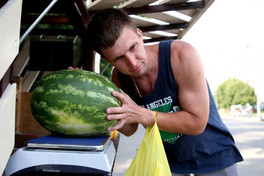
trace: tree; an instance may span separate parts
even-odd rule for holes
[[[250,86],[242,81],[238,79],[233,78],[226,81],[219,85],[217,91],[218,100],[218,104],[219,106],[224,108],[228,108],[232,105],[238,105],[236,104],[246,105],[246,103],[250,103],[251,105],[255,105],[257,100],[256,93],[255,95],[254,88]]]

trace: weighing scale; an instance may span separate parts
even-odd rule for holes
[[[59,136],[45,136],[28,141],[26,146],[21,148],[14,153],[10,158],[8,162],[5,170],[6,176],[27,175],[96,175],[111,175],[114,160],[116,152],[113,142],[110,136],[104,136],[85,138],[57,137]]]

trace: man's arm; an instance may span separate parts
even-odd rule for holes
[[[173,41],[171,48],[171,65],[175,79],[179,89],[179,100],[181,105],[182,111],[170,114],[158,113],[158,124],[160,129],[166,131],[171,132],[175,132],[185,134],[197,135],[203,132],[206,126],[208,120],[209,112],[209,98],[207,85],[203,67],[201,59],[197,51],[189,44],[185,42],[179,41]]]

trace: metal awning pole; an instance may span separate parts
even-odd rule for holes
[[[105,67],[100,74],[103,75],[103,74],[109,66],[110,64],[109,62]]]
[[[48,6],[40,15],[34,22],[26,31],[22,36],[20,39],[19,44],[23,43],[22,42],[26,37],[33,29],[38,23],[46,14],[56,3],[58,0],[53,0]]]

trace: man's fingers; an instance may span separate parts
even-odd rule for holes
[[[128,100],[129,96],[127,94],[120,89],[121,92],[114,91],[113,90],[112,95],[120,100],[122,104],[126,102],[124,101],[128,101],[129,99]]]
[[[125,114],[123,113],[117,113],[113,114],[108,114],[107,117],[108,120],[119,120],[125,118]]]
[[[122,128],[125,123],[126,120],[125,119],[121,119],[116,123],[117,124],[113,126],[108,128],[109,131],[112,131],[117,130],[121,128]]]
[[[74,69],[79,70],[81,68],[75,67],[75,68],[71,66],[69,66],[68,69]]]
[[[106,111],[107,114],[122,114],[124,110],[122,107],[109,107],[111,108],[107,108]]]

